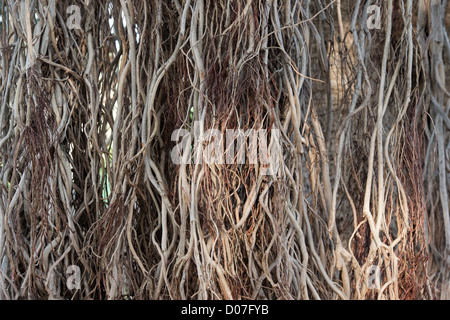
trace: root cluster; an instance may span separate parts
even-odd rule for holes
[[[99,1],[11,0],[0,3],[0,299],[450,299],[450,217],[449,213],[450,153],[449,86],[446,79],[450,56],[450,42],[446,30],[447,0],[216,0]],[[266,130],[268,151],[278,159],[275,174],[264,174],[267,165],[260,162],[209,162],[193,137],[197,127],[202,132],[213,129],[226,135],[227,130]],[[189,133],[180,164],[173,161],[173,150],[179,142],[173,132],[182,129]],[[380,28],[371,28],[367,21],[374,18],[373,6],[379,9]],[[243,139],[242,150],[252,150],[251,139]],[[67,270],[80,270],[79,278]],[[238,136],[230,144],[237,146]]]

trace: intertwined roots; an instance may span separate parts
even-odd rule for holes
[[[450,224],[449,219],[450,89],[445,79],[450,53],[450,43],[445,24],[447,0],[271,0],[172,0],[142,1],[12,0],[0,2],[0,80],[0,299],[373,299],[425,299],[450,298]],[[180,164],[172,162],[172,150],[180,141],[172,134],[181,128],[192,134],[197,126],[201,133],[207,130],[267,130],[267,149],[279,157],[275,174],[263,174],[266,165],[260,162],[208,162],[204,152],[195,152],[198,142],[188,136]],[[252,144],[245,138],[240,150],[248,152]],[[237,155],[238,137],[231,141]]]

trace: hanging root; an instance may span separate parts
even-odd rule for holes
[[[446,83],[450,47],[446,27],[447,0],[354,1],[340,0],[255,0],[89,1],[1,1],[0,24],[0,299],[450,299],[449,137],[450,86]]]

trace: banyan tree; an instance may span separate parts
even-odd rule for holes
[[[0,9],[0,299],[450,299],[450,82],[445,80],[450,67],[449,4],[444,0],[2,0]]]

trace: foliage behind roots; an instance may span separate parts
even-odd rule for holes
[[[212,1],[195,0],[153,1],[86,1],[25,0],[1,2],[0,111],[0,299],[423,299],[450,298],[450,230],[448,200],[449,166],[449,89],[445,81],[445,66],[450,56],[450,47],[445,27],[446,0],[403,0],[374,1],[381,9],[381,29],[367,29],[369,0]],[[196,121],[202,129],[280,130],[280,166],[276,175],[262,175],[263,164],[209,164],[187,151],[184,158],[197,160],[187,164],[174,164],[170,155],[177,142],[171,134],[180,127],[193,133]],[[81,30],[67,27],[69,5],[81,6]],[[67,285],[69,265],[81,269],[80,290]],[[274,147],[276,135],[269,134],[269,149]]]

